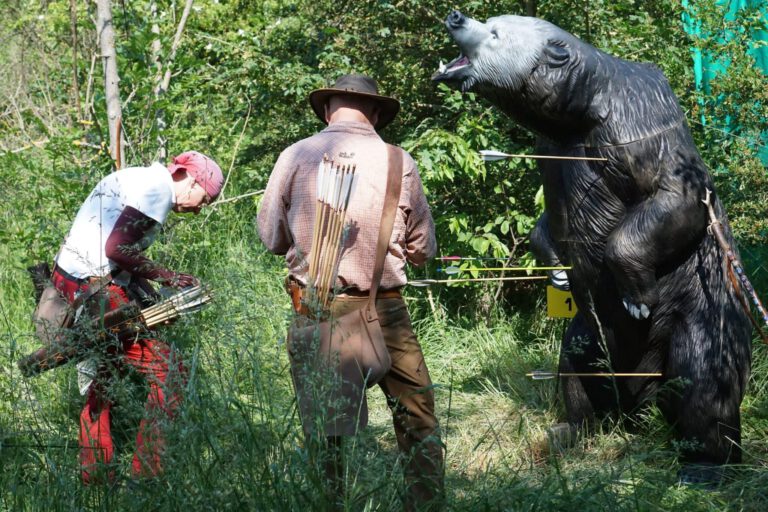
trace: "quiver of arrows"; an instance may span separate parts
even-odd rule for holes
[[[65,364],[70,361],[83,359],[89,351],[110,340],[123,340],[128,339],[157,326],[169,323],[181,317],[198,311],[213,298],[208,289],[201,286],[194,286],[181,291],[150,307],[142,309],[136,301],[131,301],[101,314],[93,307],[89,314],[82,314],[71,328],[62,330],[53,337],[51,343],[20,359],[17,363],[24,377],[30,377]]]
[[[69,328],[64,328],[50,337],[50,344],[41,348],[19,360],[17,364],[22,373],[27,378],[62,365],[72,360],[80,360],[88,352],[98,345],[110,339],[124,339],[143,330],[144,326],[141,321],[141,310],[136,302],[132,301],[113,310],[107,311],[102,315],[94,314],[81,314],[77,321]]]
[[[312,244],[309,256],[308,283],[307,282],[308,301],[312,310],[327,310],[331,293],[336,280],[343,242],[345,218],[351,194],[356,167],[355,165],[339,165],[330,160],[325,154],[317,171],[317,201]]]

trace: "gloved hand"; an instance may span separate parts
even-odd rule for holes
[[[174,288],[181,289],[193,286],[196,286],[200,284],[200,280],[191,274],[176,272],[170,278],[166,280],[163,284],[170,286]]]

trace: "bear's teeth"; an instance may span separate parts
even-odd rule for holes
[[[439,65],[438,69],[439,73],[445,73],[445,72],[447,68],[445,64],[444,64],[442,60],[441,59]]]

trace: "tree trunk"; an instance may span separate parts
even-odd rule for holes
[[[537,13],[537,0],[524,0],[526,15],[529,16],[535,17]]]
[[[170,83],[172,72],[172,65],[175,58],[176,52],[180,44],[182,34],[193,5],[193,0],[187,0],[175,34],[167,61],[164,66],[165,70],[164,75],[161,75],[163,66],[159,61],[159,47],[158,50],[158,59],[157,63],[158,73],[155,95],[156,99],[160,99],[167,90]],[[158,144],[159,142],[158,157],[161,162],[167,158],[167,140],[164,135],[166,125],[164,109],[158,109],[156,115],[156,123],[158,131]],[[158,45],[159,43],[159,27],[158,29]],[[153,43],[153,55],[154,53],[154,41]]]
[[[115,47],[115,34],[112,19],[110,0],[96,0],[97,10],[96,27],[104,69],[106,102],[110,140],[110,154],[114,161],[117,169],[122,167],[120,148],[124,147],[124,140],[119,125],[122,119],[121,104],[119,89],[119,79]]]
[[[70,25],[72,48],[72,70],[73,68],[72,93],[73,107],[75,111],[75,123],[79,122],[82,118],[78,77],[78,50],[77,27],[77,13],[76,0],[70,0]]]
[[[157,76],[160,77],[162,73],[161,53],[162,47],[161,49],[160,30],[158,20],[158,15],[157,0],[151,0],[149,7],[150,13],[150,17],[152,21],[151,30],[153,37],[151,45],[151,61],[155,69]],[[156,85],[155,93],[157,96],[157,89],[158,85]]]
[[[155,98],[159,100],[159,90],[162,73],[160,29],[158,21],[158,17],[157,0],[151,0],[150,5],[150,16],[152,21],[151,30],[153,37],[151,48],[151,61],[156,71],[157,80],[154,91]],[[159,161],[164,163],[167,156],[167,142],[163,134],[165,127],[165,120],[163,111],[160,108],[156,113],[156,118],[158,151],[157,156]]]

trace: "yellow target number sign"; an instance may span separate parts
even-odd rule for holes
[[[573,318],[577,311],[577,307],[571,293],[567,291],[560,290],[550,285],[547,288],[547,316],[553,318]]]

